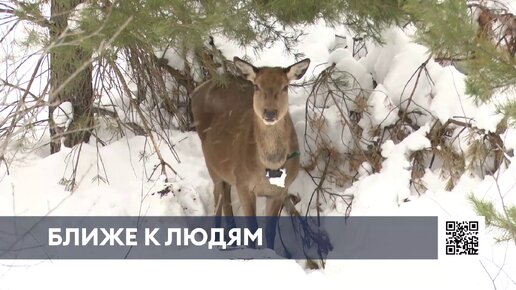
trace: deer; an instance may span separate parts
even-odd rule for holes
[[[288,189],[297,177],[300,167],[298,138],[289,111],[289,98],[288,94],[290,82],[301,79],[309,67],[310,59],[307,58],[287,67],[257,67],[235,56],[233,62],[242,76],[228,75],[225,82],[221,83],[213,79],[207,81],[198,86],[192,93],[191,106],[194,121],[201,144],[206,166],[213,183],[216,223],[220,224],[222,214],[231,221],[233,214],[231,198],[231,187],[236,188],[238,198],[249,228],[257,229],[256,212],[256,197],[266,197],[265,216],[279,217],[284,203],[288,199]],[[273,248],[277,219],[269,219],[265,227],[267,248]]]

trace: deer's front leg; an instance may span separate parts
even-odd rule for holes
[[[258,226],[256,216],[256,197],[254,193],[250,190],[249,186],[237,185],[237,191],[242,208],[247,221],[247,225],[250,231],[253,233],[258,229]]]
[[[266,206],[266,210],[267,222],[265,228],[267,247],[274,250],[274,243],[276,234],[276,230],[278,221],[283,205],[284,200],[286,197],[286,190],[281,190],[277,195],[267,196]]]

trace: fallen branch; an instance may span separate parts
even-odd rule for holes
[[[117,123],[131,130],[135,135],[140,136],[146,135],[146,133],[144,129],[139,125],[134,122],[122,122],[117,112],[108,110],[108,109],[97,107],[99,106],[94,106],[93,110],[97,113],[103,115],[108,116],[112,118],[117,121]]]

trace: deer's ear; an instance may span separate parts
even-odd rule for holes
[[[244,76],[247,79],[254,83],[254,81],[259,70],[259,69],[255,67],[251,64],[235,56],[233,61],[235,65],[240,71]]]
[[[290,66],[284,69],[287,75],[287,78],[291,81],[300,79],[306,72],[308,68],[310,63],[310,59],[307,58]]]

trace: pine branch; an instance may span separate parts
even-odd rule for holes
[[[41,15],[32,15],[19,10],[13,9],[0,8],[0,14],[7,14],[12,15],[17,17],[21,20],[25,20],[41,26],[46,28],[50,28],[53,26],[52,23]]]
[[[192,93],[195,87],[195,84],[191,76],[188,75],[181,71],[176,69],[169,65],[168,64],[166,59],[160,58],[154,55],[152,55],[153,60],[162,68],[166,70],[175,80],[187,90],[188,94]]]

